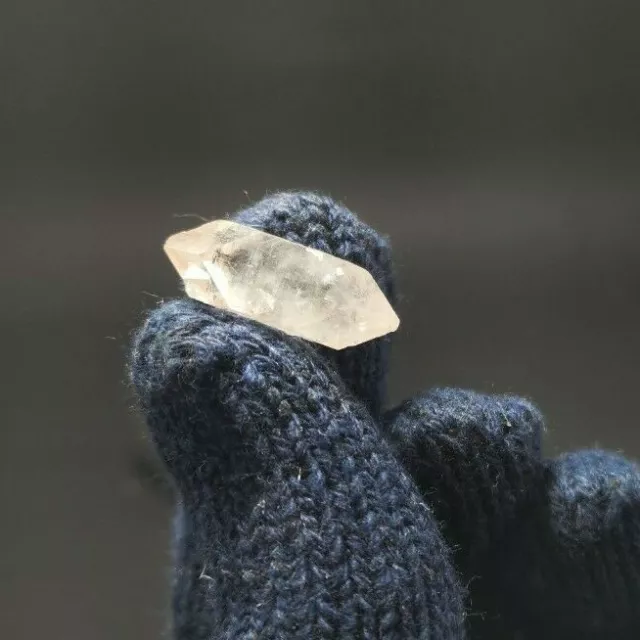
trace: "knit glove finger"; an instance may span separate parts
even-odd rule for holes
[[[640,470],[636,464],[617,454],[598,450],[585,450],[562,455],[548,463],[550,478],[546,503],[523,519],[518,542],[513,544],[501,578],[505,588],[504,608],[526,633],[523,638],[549,637],[582,640],[598,640],[612,638],[623,640],[637,638],[640,627]]]
[[[181,640],[207,638],[318,638],[455,639],[464,637],[463,594],[434,519],[361,403],[353,398],[332,366],[304,342],[192,300],[171,302],[155,310],[137,335],[132,354],[132,377],[158,451],[176,481],[181,498],[177,527],[174,597],[175,636]]]
[[[233,216],[235,221],[354,263],[370,272],[380,288],[393,305],[395,297],[390,244],[386,239],[373,229],[361,221],[348,209],[330,198],[312,193],[280,193],[264,199]],[[391,337],[385,336],[357,346],[338,351],[316,345],[313,346],[326,358],[331,361],[342,377],[348,389],[365,404],[374,418],[379,417],[384,401],[389,348]]]
[[[544,488],[544,470],[540,460],[540,442],[543,425],[542,416],[532,404],[521,398],[510,396],[494,396],[456,389],[436,389],[408,401],[384,416],[384,430],[398,455],[445,526],[446,534],[456,549],[457,562],[469,576],[475,575],[489,548],[502,537],[520,510]]]
[[[442,522],[445,537],[456,549],[456,564],[469,584],[473,609],[469,617],[472,638],[635,638],[640,618],[637,605],[640,600],[640,542],[638,473],[635,466],[619,457],[599,452],[583,452],[544,462],[540,456],[541,415],[529,402],[513,397],[489,396],[456,390],[437,390],[408,402],[386,416],[385,429],[394,447]]]

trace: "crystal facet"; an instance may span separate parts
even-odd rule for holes
[[[399,325],[398,317],[370,273],[357,265],[331,255],[228,220],[217,220],[171,236],[164,245],[164,250],[182,278],[188,296],[210,305],[229,310],[284,332],[337,350],[356,345],[395,331]]]

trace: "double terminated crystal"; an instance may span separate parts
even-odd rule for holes
[[[165,252],[182,278],[188,296],[210,305],[231,311],[287,333],[337,350],[362,343],[396,330],[400,320],[369,272],[354,264],[336,257],[231,221],[217,220],[169,237],[164,246]]]

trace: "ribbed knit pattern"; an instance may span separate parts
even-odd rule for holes
[[[409,401],[385,416],[385,429],[400,458],[411,472],[422,492],[445,525],[447,537],[455,547],[458,564],[470,577],[476,574],[494,540],[503,538],[512,522],[521,515],[525,507],[543,495],[545,471],[538,453],[543,418],[531,404],[515,397],[491,396],[455,389],[437,389]]]
[[[178,528],[179,541],[175,607],[178,638],[463,638],[463,596],[434,519],[364,408],[347,394],[337,374],[305,345],[192,301],[177,301],[158,310],[141,331],[134,349],[133,375],[157,445],[180,490],[182,505]]]
[[[456,565],[470,588],[469,635],[475,640],[528,639],[560,640],[640,638],[640,474],[637,466],[617,455],[599,451],[582,451],[543,461],[539,452],[542,416],[527,400],[506,396],[488,396],[460,390],[436,390],[412,400],[387,415],[385,430],[399,457],[411,473],[442,524],[444,536],[455,549]]]
[[[207,638],[388,638],[461,639],[465,637],[464,593],[431,511],[379,432],[371,413],[379,410],[384,382],[384,339],[339,353],[311,346],[252,322],[189,300],[167,303],[153,312],[137,335],[132,352],[131,373],[154,440],[178,488],[180,503],[176,518],[174,605],[174,635],[181,640]],[[391,289],[387,243],[345,209],[327,199],[312,195],[286,194],[262,202],[235,219],[353,261],[372,271],[388,294]]]
[[[173,635],[176,640],[346,638],[517,640],[623,640],[640,637],[640,471],[620,455],[588,450],[545,461],[540,452],[544,418],[530,402],[513,396],[493,396],[453,389],[435,389],[383,414],[389,340],[385,338],[339,352],[309,344],[236,316],[187,299],[164,304],[151,313],[133,341],[130,370],[153,440],[175,483],[179,497],[174,537]],[[234,216],[237,221],[352,261],[370,271],[389,298],[394,299],[389,243],[345,208],[326,197],[305,193],[287,193],[271,196]]]

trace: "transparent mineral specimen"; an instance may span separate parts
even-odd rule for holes
[[[398,317],[369,272],[353,263],[228,220],[217,220],[171,236],[164,245],[164,250],[183,280],[187,295],[204,303],[231,311],[284,332],[337,350],[356,345],[395,331],[399,325]]]

